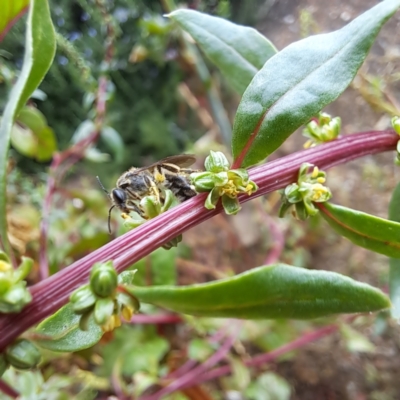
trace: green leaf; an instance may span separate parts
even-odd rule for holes
[[[11,131],[16,117],[23,106],[40,83],[49,69],[55,54],[55,34],[53,25],[51,20],[49,8],[47,0],[31,0],[28,17],[25,45],[25,53],[22,70],[18,79],[15,85],[11,91],[9,100],[6,106],[0,127],[0,234],[4,243],[6,236],[6,173],[7,157],[10,141]]]
[[[36,334],[35,341],[39,346],[53,351],[68,352],[75,352],[92,346],[99,341],[103,333],[100,327],[96,324],[91,316],[87,325],[87,330],[83,331],[79,329],[79,323],[80,315],[74,314],[70,302],[50,317],[41,322],[35,331]]]
[[[149,303],[178,312],[198,316],[252,319],[283,318],[306,319],[341,313],[369,312],[391,307],[388,299],[380,290],[333,272],[301,269],[282,264],[277,264],[253,269],[237,276],[210,283],[178,287],[170,286],[146,287],[136,287],[127,289],[142,302]]]
[[[244,94],[236,115],[233,128],[232,149],[237,166],[246,167],[260,162],[279,147],[297,128],[306,123],[324,107],[336,99],[350,83],[361,65],[382,25],[396,10],[400,5],[400,0],[386,0],[372,8],[338,31],[327,34],[312,36],[290,45],[271,58],[254,78]]]
[[[193,37],[209,59],[220,69],[224,76],[238,93],[242,94],[254,76],[262,67],[268,59],[274,55],[277,51],[271,42],[254,29],[234,24],[224,19],[212,16],[195,11],[184,9],[179,9],[167,15],[176,22]]]
[[[249,386],[245,391],[246,398],[250,400],[289,400],[291,396],[291,389],[289,383],[283,378],[276,374],[272,372],[266,372],[258,376]]]
[[[21,15],[23,15],[29,3],[29,0],[2,0],[1,3],[1,8],[2,10],[0,14],[0,42],[1,42],[13,24],[18,20]]]
[[[113,152],[116,163],[120,163],[123,159],[125,149],[125,145],[119,133],[113,128],[109,126],[104,126],[101,131],[101,137]]]
[[[330,203],[320,203],[318,207],[323,217],[336,232],[345,237],[358,246],[392,257],[400,258],[400,223],[387,220],[362,212]]]
[[[390,267],[389,272],[389,291],[390,297],[392,304],[391,314],[393,318],[400,319],[400,257],[396,258],[391,258],[389,263]],[[400,182],[393,192],[391,200],[389,207],[389,219],[393,221],[400,222]]]

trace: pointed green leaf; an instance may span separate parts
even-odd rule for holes
[[[393,318],[400,319],[400,256],[397,258],[390,258],[389,281],[389,289],[390,297],[392,304],[391,314]],[[393,221],[400,222],[400,182],[393,192],[391,200],[389,207],[389,219]]]
[[[391,307],[388,299],[380,290],[333,272],[301,269],[282,264],[277,264],[253,269],[237,276],[210,283],[178,287],[170,286],[146,287],[134,287],[129,289],[140,301],[157,305],[174,311],[197,316],[254,319],[283,318],[306,319],[341,313],[369,312]]]
[[[9,30],[12,26],[24,13],[29,4],[29,0],[2,0],[0,3],[1,8],[0,19],[0,42],[1,42]]]
[[[51,65],[55,52],[55,34],[53,25],[51,20],[48,2],[47,0],[31,0],[27,23],[25,46],[25,54],[22,69],[18,79],[15,85],[11,91],[9,100],[6,106],[0,127],[0,234],[4,241],[6,237],[6,174],[7,156],[9,147],[11,131],[16,117],[23,106],[40,83]]]
[[[328,203],[320,203],[318,207],[323,217],[334,230],[351,241],[353,243],[361,247],[392,257],[400,258],[400,223],[394,222],[352,209]]]
[[[312,36],[290,45],[268,60],[260,72],[256,75],[243,95],[234,122],[232,145],[234,158],[243,168],[260,162],[279,147],[297,128],[306,123],[324,107],[336,99],[350,83],[361,65],[382,25],[396,10],[400,5],[400,0],[387,0],[380,3],[360,16],[343,28],[333,33]]]
[[[89,322],[85,331],[79,329],[79,321],[81,316],[74,313],[70,302],[53,315],[41,322],[35,331],[36,334],[35,341],[39,346],[53,351],[72,352],[81,350],[92,346],[99,341],[103,333],[101,329],[94,321],[92,315],[89,319]]]
[[[181,9],[171,13],[167,16],[175,21],[194,38],[207,57],[220,69],[224,76],[238,93],[242,94],[254,76],[262,67],[268,59],[274,55],[277,51],[273,44],[256,30],[252,28],[237,25],[221,18],[208,15],[193,10]]]

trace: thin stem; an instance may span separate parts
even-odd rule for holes
[[[225,341],[217,351],[204,362],[199,365],[188,372],[184,375],[177,378],[171,383],[167,386],[156,393],[152,395],[139,398],[141,400],[157,400],[162,398],[167,395],[190,385],[199,376],[203,374],[206,370],[215,365],[226,357],[234,343],[240,331],[237,326],[235,326],[234,332],[229,335]],[[239,321],[236,321],[235,325],[238,325]]]
[[[221,204],[214,210],[205,210],[204,203],[207,194],[200,194],[123,235],[30,288],[33,298],[31,303],[25,307],[20,314],[0,315],[0,351],[4,348],[29,328],[50,315],[67,303],[71,292],[87,282],[91,267],[96,262],[106,261],[112,259],[116,268],[120,272],[183,232],[221,212]],[[242,203],[284,187],[296,180],[299,168],[305,162],[312,163],[322,169],[326,169],[366,155],[380,153],[386,151],[395,150],[399,137],[392,131],[371,131],[363,133],[349,135],[328,143],[312,148],[300,151],[251,169],[249,177],[257,183],[259,190],[251,196],[241,195],[238,200]]]
[[[13,388],[7,383],[4,380],[0,379],[0,392],[1,392],[14,399],[15,399],[19,398],[20,394]]]

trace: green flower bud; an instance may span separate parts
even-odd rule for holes
[[[197,192],[208,192],[212,190],[215,186],[214,179],[214,174],[210,172],[201,172],[199,173],[192,173],[191,176],[192,182]]]
[[[113,266],[112,261],[108,261],[107,263],[98,263],[93,266],[90,276],[90,286],[94,293],[101,297],[107,297],[111,295],[115,290],[117,286],[118,282],[118,276]]]
[[[86,285],[81,287],[72,293],[70,297],[70,301],[74,312],[77,314],[84,314],[93,308],[97,300],[96,296],[89,285]]]
[[[28,369],[36,367],[39,363],[41,359],[41,355],[38,349],[31,341],[24,339],[19,339],[6,348],[5,355],[7,362],[14,367],[18,369]]]
[[[95,305],[94,312],[94,318],[96,323],[101,326],[102,325],[106,324],[111,317],[114,311],[114,300],[109,298],[103,298],[97,300]]]
[[[217,173],[221,172],[226,171],[228,170],[230,166],[229,162],[226,157],[222,152],[218,152],[210,151],[210,155],[206,158],[205,163],[205,169],[210,172]]]
[[[394,116],[391,121],[393,129],[394,129],[396,133],[400,135],[400,117],[398,116]]]

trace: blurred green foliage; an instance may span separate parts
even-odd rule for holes
[[[107,110],[105,124],[119,133],[124,144],[123,154],[116,157],[107,138],[100,138],[99,151],[111,152],[113,156],[109,162],[98,164],[89,172],[109,176],[133,165],[140,165],[146,162],[181,152],[203,133],[194,115],[178,96],[177,86],[184,80],[190,79],[195,73],[180,53],[178,36],[170,21],[163,17],[162,2],[156,0],[131,2],[127,0],[118,0],[107,5],[114,22],[116,37],[113,57],[109,70],[105,71],[104,60],[106,33],[104,17],[93,0],[61,0],[50,4],[54,25],[59,33],[57,54],[54,63],[33,100],[46,119],[48,124],[55,132],[60,150],[67,148],[75,131],[83,121],[94,118],[93,108],[99,75],[106,73],[109,78]],[[25,18],[21,18],[1,43],[0,58],[0,111],[4,108],[8,92],[15,78],[16,70],[22,66]],[[203,1],[198,6],[199,10],[228,17],[230,8],[229,1]],[[18,155],[18,163],[21,168],[33,172],[43,170],[42,165]],[[197,95],[202,96],[202,90],[200,85]]]

